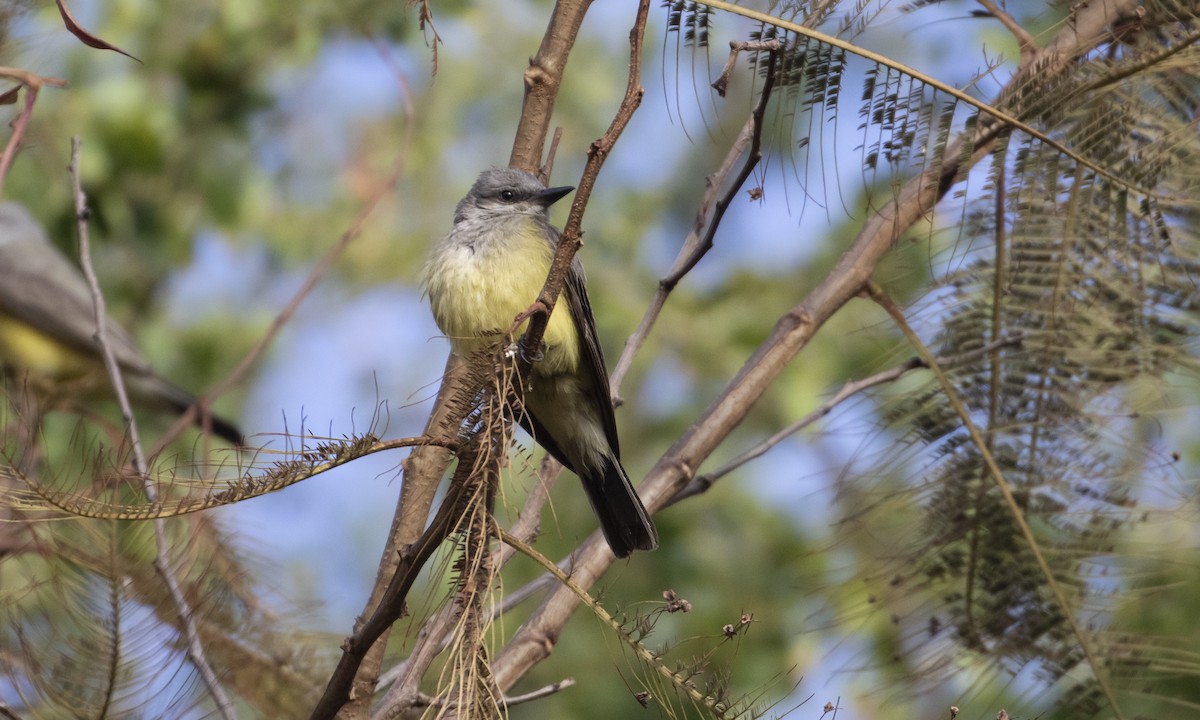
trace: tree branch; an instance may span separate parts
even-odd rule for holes
[[[811,412],[741,454],[716,470],[696,476],[670,500],[671,505],[707,491],[720,479],[751,461],[760,457],[784,440],[826,416],[836,407],[850,398],[871,388],[895,381],[915,370],[929,368],[929,364],[919,356],[915,356],[900,365],[861,379],[847,382],[834,395]],[[996,339],[979,349],[953,355],[936,358],[941,367],[953,367],[997,352],[1003,347],[1020,344],[1022,338],[1018,336]]]
[[[553,109],[569,55],[592,0],[558,0],[537,53],[532,57],[524,75],[525,90],[522,109],[509,162],[510,166],[537,173],[542,161],[542,155]]]
[[[81,139],[76,135],[72,140],[71,159],[68,168],[72,181],[80,249],[80,264],[93,299],[97,342],[112,384],[132,445],[135,469],[142,482],[142,489],[151,503],[158,503],[158,490],[148,473],[148,467],[121,370],[107,338],[107,316],[105,302],[92,264],[87,220],[89,213],[86,197],[82,189],[80,171]],[[170,549],[166,535],[165,521],[156,517],[153,521],[156,552],[154,566],[166,585],[176,610],[186,641],[188,658],[197,669],[208,692],[224,720],[234,720],[237,716],[232,703],[226,694],[208,660],[197,629],[194,609],[190,605],[170,564]]]
[[[42,86],[66,87],[67,82],[61,79],[42,76],[15,68],[0,67],[0,77],[6,77],[17,81],[26,88],[25,103],[21,112],[13,123],[13,132],[0,157],[0,195],[2,195],[8,172],[15,159],[16,153],[22,142],[32,115],[37,96]]]
[[[612,374],[611,389],[614,404],[620,405],[620,387],[636,355],[652,330],[670,294],[684,276],[693,269],[714,245],[714,238],[726,211],[761,159],[761,144],[763,120],[774,82],[776,53],[783,45],[779,40],[755,44],[764,46],[770,52],[770,61],[766,79],[759,100],[717,170],[706,178],[706,189],[696,213],[692,228],[685,239],[670,271],[659,282],[658,288],[637,329],[627,340]],[[734,180],[719,199],[717,195],[733,168],[734,164],[745,152],[745,160]],[[730,67],[738,49],[733,49],[731,53]]]
[[[649,8],[650,0],[640,0],[634,26],[630,31],[630,64],[625,94],[607,131],[589,146],[588,159],[574,195],[569,215],[560,237],[547,279],[534,305],[538,310],[530,319],[522,341],[522,365],[518,370],[518,377],[529,377],[527,358],[536,356],[553,309],[565,283],[573,258],[582,244],[582,218],[601,167],[640,104],[645,91],[640,82],[641,52]]]

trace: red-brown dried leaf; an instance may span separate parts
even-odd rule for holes
[[[0,105],[5,105],[14,104],[18,98],[21,86],[17,85],[4,93],[0,94]]]
[[[75,19],[66,4],[65,0],[55,0],[66,29],[86,45],[93,48],[111,50],[126,56],[140,63],[139,59],[118,47],[107,42],[91,33],[81,26]]]

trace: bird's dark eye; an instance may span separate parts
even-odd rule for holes
[[[516,193],[511,190],[502,190],[499,194],[500,200],[507,202],[512,202],[516,200]]]

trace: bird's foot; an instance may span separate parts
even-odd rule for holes
[[[535,315],[540,314],[547,314],[550,310],[539,298],[525,310],[518,314],[515,318],[508,332],[509,337],[514,336],[519,328],[529,319]]]

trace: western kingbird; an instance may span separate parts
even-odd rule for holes
[[[50,243],[44,230],[24,207],[13,203],[0,203],[0,361],[19,382],[27,382],[36,387],[69,387],[85,394],[100,391],[112,392],[96,335],[94,301],[88,284],[80,269]],[[106,340],[120,366],[131,401],[145,407],[182,413],[196,401],[194,396],[155,374],[124,329],[108,318],[106,325]],[[208,420],[213,433],[240,447],[245,442],[236,425],[212,415]]]
[[[450,340],[453,352],[464,358],[483,348],[495,348],[519,314],[529,307],[546,281],[560,233],[548,220],[548,207],[572,191],[572,187],[545,188],[535,175],[516,168],[493,168],[483,172],[456,209],[453,230],[434,247],[424,269],[424,283],[437,324]],[[534,363],[519,422],[543,448],[579,477],[615,556],[623,558],[636,549],[651,550],[657,547],[657,532],[620,462],[617,433],[608,380],[587,293],[582,265],[576,256],[545,333],[543,358]]]

